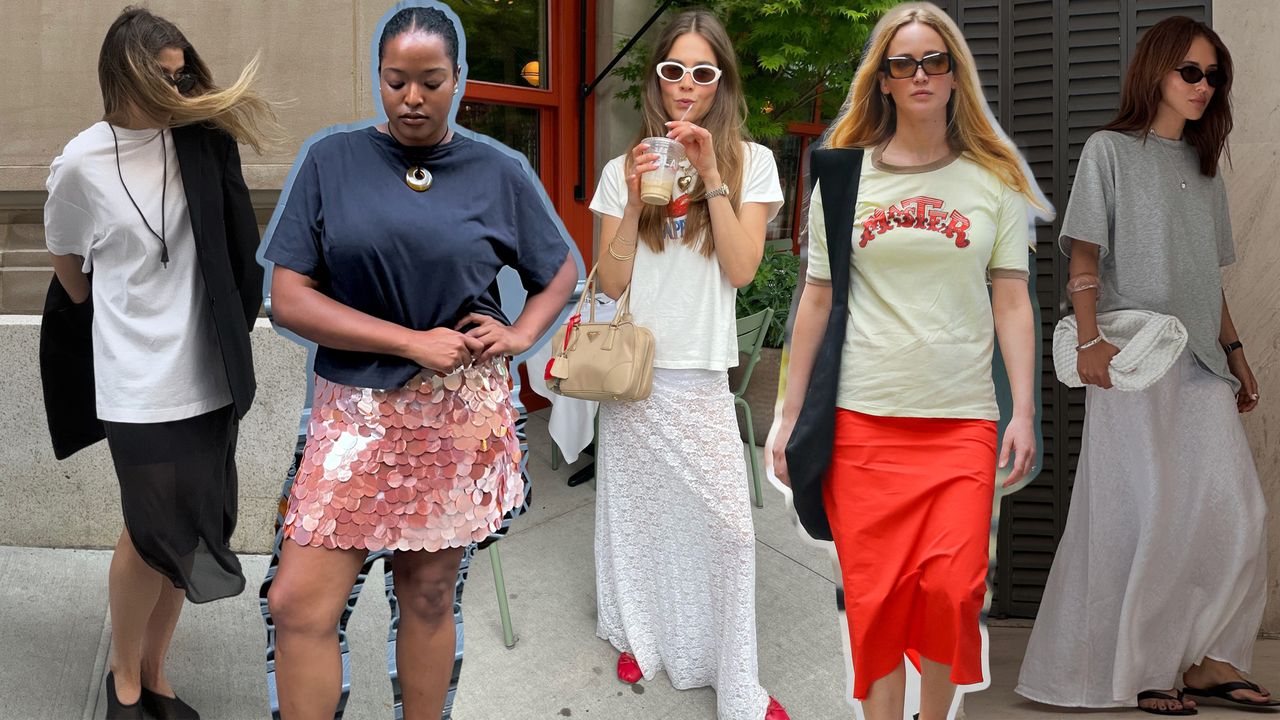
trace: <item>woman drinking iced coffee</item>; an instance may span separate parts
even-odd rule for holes
[[[590,208],[601,217],[599,277],[605,293],[616,298],[630,285],[634,319],[655,334],[653,393],[642,402],[601,404],[596,539],[598,634],[619,650],[618,677],[633,684],[664,669],[677,689],[710,686],[717,691],[718,717],[736,720],[783,720],[787,713],[760,685],[757,673],[755,610],[755,549],[744,462],[726,370],[737,363],[734,290],[751,282],[762,256],[766,227],[784,200],[771,151],[748,141],[741,132],[746,111],[735,55],[722,24],[706,11],[688,11],[675,18],[657,43],[643,91],[643,115],[634,149],[606,165]]]

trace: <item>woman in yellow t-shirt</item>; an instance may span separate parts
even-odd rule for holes
[[[905,701],[905,654],[921,672],[920,719],[939,720],[951,714],[958,686],[984,682],[981,625],[997,459],[997,405],[991,371],[995,335],[999,336],[1015,407],[998,454],[1000,467],[1013,463],[1006,486],[1022,478],[1035,462],[1035,335],[1028,289],[1029,201],[1047,213],[1016,152],[986,112],[972,54],[953,22],[932,3],[905,3],[888,12],[875,29],[847,101],[826,142],[826,147],[865,147],[854,219],[849,321],[842,359],[834,451],[823,495],[843,575],[854,671],[853,693],[868,720],[902,718]],[[809,271],[794,324],[783,413],[772,448],[776,475],[787,483],[785,448],[804,396],[831,305],[830,270],[821,194],[816,188],[811,197]]]

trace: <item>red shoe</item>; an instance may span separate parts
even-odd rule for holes
[[[775,698],[770,697],[768,707],[766,713],[765,720],[790,720],[788,713]]]
[[[636,659],[631,653],[624,652],[620,654],[617,664],[617,677],[623,682],[629,684],[634,684],[643,679],[643,674]]]

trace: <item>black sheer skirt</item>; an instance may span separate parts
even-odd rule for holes
[[[120,486],[124,524],[138,553],[150,566],[185,591],[188,601],[201,603],[238,595],[246,585],[239,561],[228,545],[236,523],[238,486],[234,455],[239,424],[232,405],[202,415],[177,421],[154,423],[103,423]]]

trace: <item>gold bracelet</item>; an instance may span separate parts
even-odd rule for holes
[[[632,246],[631,253],[624,255],[620,255],[614,248],[614,243],[622,239],[621,237],[615,237],[615,239],[611,241],[608,247],[608,252],[610,256],[619,261],[625,262],[631,260],[635,257],[637,250],[637,246],[633,243],[627,243],[624,239],[623,244],[628,244]]]

